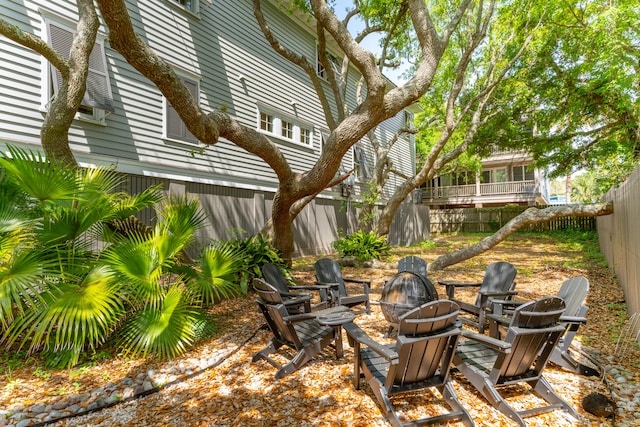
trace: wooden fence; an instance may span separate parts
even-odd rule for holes
[[[603,201],[614,203],[614,214],[600,217],[597,221],[600,246],[601,250],[614,272],[624,292],[629,314],[640,316],[640,223],[639,219],[640,205],[640,166],[631,175],[620,187],[612,189],[604,196]],[[636,339],[640,341],[640,331],[636,330]]]
[[[528,207],[519,207],[507,206],[500,208],[472,208],[450,209],[431,209],[430,214],[430,229],[432,233],[455,232],[495,232],[511,220],[523,212]],[[521,231],[541,231],[571,229],[586,230],[596,230],[596,220],[592,217],[567,217],[553,219],[548,221],[523,227]]]
[[[165,193],[182,194],[197,198],[208,219],[206,227],[198,231],[192,255],[197,254],[199,249],[213,240],[226,240],[232,238],[237,230],[246,231],[240,237],[255,235],[270,217],[274,194],[270,192],[172,180],[123,174],[124,181],[119,190],[135,194],[153,185],[161,185]],[[344,199],[316,198],[300,213],[293,223],[295,248],[294,256],[317,255],[335,252],[332,243],[343,235],[355,231],[357,208],[346,203]],[[390,244],[396,246],[410,245],[418,243],[429,238],[429,206],[405,202],[398,210],[393,220],[388,238]],[[137,215],[144,223],[151,225],[155,224],[155,212],[150,208]]]

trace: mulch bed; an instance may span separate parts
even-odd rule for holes
[[[54,425],[130,426],[388,426],[367,383],[358,391],[352,387],[352,349],[345,343],[345,357],[337,361],[333,352],[325,352],[296,372],[278,381],[274,379],[275,369],[263,361],[251,363],[251,355],[266,345],[270,338],[268,331],[260,329],[263,321],[252,296],[222,302],[211,311],[221,326],[218,336],[189,351],[182,359],[200,358],[223,348],[229,349],[222,363],[163,389],[159,392],[80,417],[60,421]],[[616,341],[624,324],[619,308],[625,299],[621,289],[607,268],[593,263],[587,268],[571,267],[582,254],[579,249],[560,249],[552,240],[524,235],[511,238],[493,250],[466,262],[429,275],[434,284],[439,279],[481,281],[486,264],[500,260],[510,261],[518,268],[517,285],[520,300],[556,294],[561,282],[575,275],[585,275],[590,281],[588,323],[579,330],[584,347],[602,359],[623,367],[634,376],[629,380],[640,384],[640,361],[637,345],[624,354],[615,354]],[[130,360],[114,357],[100,362],[84,370],[49,371],[48,379],[34,373],[40,364],[34,357],[23,365],[0,375],[0,408],[18,404],[28,406],[39,402],[50,403],[73,394],[86,393],[109,382],[152,370],[161,370],[166,361]],[[608,421],[594,416],[581,409],[581,398],[594,391],[608,393],[606,385],[599,377],[584,377],[550,366],[544,373],[555,390],[579,412],[581,419],[576,420],[559,410],[527,419],[529,426],[544,425],[548,426],[599,425]],[[453,386],[478,426],[514,425],[492,407],[459,374],[453,373]],[[409,418],[441,413],[440,396],[417,393],[394,401]],[[435,249],[396,249],[392,260],[408,254],[419,255],[431,262],[438,255],[467,245],[470,237],[447,235]],[[343,268],[344,277],[372,278],[372,300],[378,299],[384,282],[396,272],[392,269]],[[382,341],[388,326],[377,305],[373,304],[371,314],[358,315],[356,322],[376,340]],[[313,279],[313,258],[295,261],[294,275],[298,283],[310,283]],[[522,387],[512,387],[510,401],[517,408],[527,408],[535,399],[534,395]],[[617,419],[631,425],[640,425],[639,421],[630,414]],[[445,296],[444,287],[437,286],[440,297]],[[474,296],[470,292],[466,296],[470,301]]]

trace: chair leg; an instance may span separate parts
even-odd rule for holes
[[[564,411],[569,413],[573,417],[577,419],[579,418],[577,413],[572,406],[567,403],[567,402],[554,392],[551,386],[548,382],[544,377],[540,377],[535,383],[530,383],[530,384],[538,395],[542,398],[549,403],[553,405],[560,405]]]
[[[296,355],[290,362],[280,368],[276,373],[275,378],[280,379],[298,370],[312,358],[305,350],[300,350]]]
[[[568,350],[561,349],[557,347],[555,347],[549,361],[553,363],[566,369],[584,376],[599,376],[600,374],[597,370],[583,364],[574,359]]]
[[[484,385],[481,389],[477,388],[481,393],[489,402],[493,406],[508,417],[510,419],[522,427],[526,427],[526,424],[523,418],[509,405],[495,388],[491,382],[486,379],[484,381]]]
[[[438,388],[444,399],[452,409],[452,413],[449,415],[450,419],[458,419],[466,426],[471,427],[476,426],[467,410],[463,407],[457,396],[453,387],[450,383],[447,383],[443,386]]]
[[[402,427],[403,425],[402,421],[399,418],[395,411],[387,393],[382,384],[378,382],[374,379],[369,380],[369,384],[377,399],[387,420],[394,427]]]

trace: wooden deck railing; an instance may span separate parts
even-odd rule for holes
[[[485,183],[466,185],[440,187],[423,189],[423,198],[430,199],[445,199],[457,197],[477,197],[490,195],[513,194],[531,194],[536,192],[537,188],[535,181],[530,180],[526,181],[516,181],[497,183]]]

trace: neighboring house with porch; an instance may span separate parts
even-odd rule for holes
[[[549,199],[548,182],[543,171],[532,166],[532,157],[523,151],[505,151],[494,153],[489,157],[482,160],[482,169],[480,173],[466,171],[439,176],[430,181],[422,190],[422,202],[435,209],[481,207],[496,207],[511,204],[526,206],[548,205]]]
[[[153,84],[137,72],[108,44],[106,27],[102,25],[92,54],[87,96],[69,132],[70,144],[81,166],[110,165],[127,176],[127,190],[134,193],[151,185],[162,184],[167,192],[184,193],[199,197],[212,223],[198,238],[203,242],[213,239],[227,239],[231,229],[243,229],[250,234],[256,233],[270,216],[272,199],[278,184],[276,176],[264,161],[225,140],[205,149],[188,131],[172,107]],[[205,111],[222,108],[242,123],[268,135],[278,145],[296,172],[307,170],[318,158],[328,131],[318,97],[305,73],[276,54],[264,38],[253,15],[251,0],[141,0],[127,3],[137,32],[156,52],[170,63]],[[49,101],[57,89],[59,75],[42,56],[0,35],[0,146],[11,144],[34,150],[40,148],[40,130]],[[347,226],[343,206],[345,196],[358,197],[365,172],[373,167],[373,154],[368,140],[363,139],[346,154],[341,171],[356,169],[358,175],[347,193],[340,187],[325,191],[301,213],[295,224],[297,254],[320,253],[331,249],[330,245]],[[77,6],[74,0],[5,0],[0,8],[2,19],[40,37],[60,52],[68,51],[77,19]],[[310,22],[288,14],[266,0],[262,8],[273,29],[286,44],[309,58],[317,58],[317,41]],[[413,136],[405,134],[390,153],[395,167],[407,176],[415,173],[415,148]],[[414,110],[408,108],[378,127],[377,138],[386,142],[413,117]],[[354,68],[349,79],[350,105],[356,105],[356,83],[359,76]],[[392,177],[387,187],[387,193],[398,186],[400,177]],[[400,236],[399,241],[411,243],[410,239]]]

